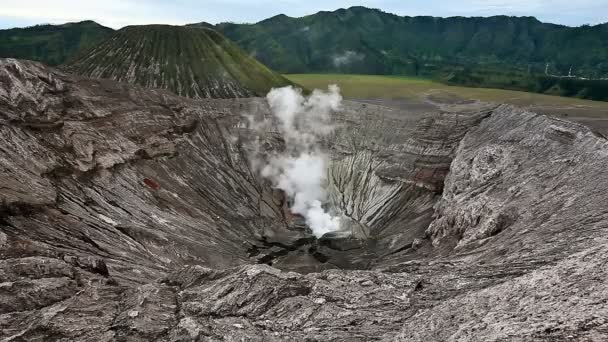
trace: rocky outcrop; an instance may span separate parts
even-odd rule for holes
[[[238,265],[248,260],[246,250],[256,238],[256,227],[266,220],[270,226],[277,214],[269,193],[264,193],[248,170],[247,158],[220,133],[229,118],[221,112],[240,111],[245,104],[237,101],[197,105],[163,92],[154,92],[103,81],[75,80],[43,68],[37,64],[3,60],[0,70],[1,129],[2,153],[1,163],[3,228],[8,244],[3,250],[4,255],[20,256],[19,246],[28,245],[33,254],[70,254],[105,258],[113,275],[126,281],[142,282],[155,279],[178,264],[200,263],[217,266]]]
[[[608,160],[608,142],[583,126],[510,107],[474,103],[449,106],[438,104],[416,109],[386,107],[349,101],[334,116],[337,131],[322,143],[330,153],[329,203],[345,211],[356,237],[325,236],[318,241],[297,217],[289,216],[285,196],[250,170],[249,156],[255,136],[241,115],[270,116],[263,99],[219,100],[193,100],[104,80],[81,79],[29,62],[0,59],[0,341],[220,341],[326,341],[402,340],[407,341],[537,341],[560,340],[600,341],[608,338],[606,272],[608,219],[605,177]],[[266,150],[282,149],[282,139],[271,125],[261,144]]]
[[[493,107],[485,105],[474,105],[456,112],[445,108],[413,113],[405,109],[398,109],[362,104],[358,109],[346,110],[335,117],[341,126],[331,143],[332,161],[329,172],[331,203],[352,219],[355,233],[365,237],[372,237],[384,241],[390,246],[411,243],[413,238],[403,236],[419,230],[411,227],[415,225],[427,227],[432,209],[437,194],[441,194],[445,177],[448,173],[452,159],[460,141],[467,131],[491,113]]]
[[[456,242],[456,250],[465,250],[489,243],[485,248],[489,254],[503,253],[503,258],[509,259],[525,248],[527,255],[543,254],[543,249],[555,249],[554,242],[565,245],[558,248],[562,254],[568,255],[589,243],[588,239],[595,238],[594,234],[585,234],[580,230],[584,227],[595,230],[608,229],[608,210],[604,203],[604,197],[608,190],[608,184],[602,180],[606,178],[608,141],[582,125],[527,112],[504,105],[493,112],[492,116],[470,131],[461,142],[451,167],[441,201],[436,206],[436,218],[427,231],[435,245]],[[515,237],[518,245],[510,245]]]

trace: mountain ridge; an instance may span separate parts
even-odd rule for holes
[[[217,29],[249,52],[255,52],[265,64],[283,73],[342,71],[332,66],[329,56],[333,53],[357,49],[372,49],[387,56],[371,56],[367,62],[376,66],[366,68],[360,65],[344,70],[344,72],[393,74],[416,73],[413,58],[420,64],[436,63],[438,59],[451,62],[494,63],[532,65],[536,71],[543,71],[547,63],[560,72],[567,73],[570,64],[574,64],[578,71],[590,74],[608,74],[608,66],[597,61],[608,56],[607,32],[604,24],[575,27],[541,22],[534,17],[495,16],[487,17],[459,17],[403,16],[358,6],[349,8],[323,12],[296,18],[280,15],[252,24],[222,23],[215,25]],[[580,56],[572,51],[580,47],[588,48],[594,52],[591,56]],[[305,50],[313,50],[318,56],[306,56]],[[298,34],[298,30],[306,30],[306,34]],[[434,70],[422,70],[428,74]],[[267,56],[276,56],[273,61]]]
[[[359,6],[344,7],[338,8],[334,10],[325,10],[300,16],[291,16],[284,13],[280,13],[264,19],[254,22],[237,23],[239,24],[248,25],[254,25],[266,21],[278,18],[300,19],[320,14],[332,14],[337,12],[358,11],[373,11],[396,17],[407,18],[434,18],[441,19],[464,18],[486,19],[500,17],[527,19],[531,19],[540,23],[573,28],[584,26],[595,26],[608,25],[608,21],[604,23],[592,24],[594,25],[585,24],[574,26],[539,20],[536,16],[529,16],[521,15],[523,16],[502,14],[483,16],[444,16],[422,15],[401,15],[396,13],[385,11],[379,8],[372,8],[364,6]],[[231,21],[222,21],[214,25],[232,23]],[[192,23],[195,25],[199,23]]]
[[[62,67],[66,71],[93,78],[105,78],[152,88],[168,89],[179,95],[196,98],[218,98],[264,96],[271,88],[293,84],[282,76],[277,74],[246,54],[234,44],[210,28],[163,25],[126,26],[93,49],[86,51]]]
[[[43,24],[21,28],[13,28],[5,30],[0,30],[0,57],[17,58],[39,61],[52,66],[56,66],[61,64],[81,51],[93,46],[110,35],[114,30],[99,24],[91,20],[67,23],[60,25]]]
[[[215,25],[205,22],[184,26],[213,29],[218,31],[244,50],[246,54],[279,73],[322,73],[400,75],[432,78],[444,83],[474,87],[507,89],[606,101],[608,81],[608,23],[573,27],[560,24],[544,23],[531,16],[519,16],[462,17],[403,16],[361,6],[355,6],[332,11],[323,11],[301,17],[291,17],[281,14],[251,24],[221,23]],[[101,44],[113,31],[106,27],[103,35],[85,34],[83,39],[88,45],[65,49],[65,45],[75,39],[55,38],[37,32],[41,28],[35,28],[12,30],[27,38],[23,44],[17,44],[1,37],[10,37],[7,30],[0,31],[0,55],[40,61],[52,65],[68,63],[79,57],[89,47]],[[91,21],[56,26],[42,25],[47,30],[79,31],[83,24],[100,26]]]

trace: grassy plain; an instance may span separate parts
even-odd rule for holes
[[[371,75],[325,74],[290,74],[285,76],[292,81],[308,89],[325,88],[330,84],[336,84],[340,86],[344,97],[354,99],[369,99],[402,100],[412,102],[424,101],[432,96],[459,98],[465,100],[478,100],[486,102],[506,103],[528,108],[534,111],[561,116],[569,116],[593,118],[608,118],[608,102],[593,101],[574,98],[547,95],[517,91],[494,89],[462,87],[442,84],[429,79],[406,77]]]

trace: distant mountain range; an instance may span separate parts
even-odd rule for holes
[[[293,18],[281,15],[253,24],[240,24],[224,23],[213,26],[268,66],[282,73],[340,72],[351,73],[429,75],[447,65],[477,64],[488,65],[504,64],[543,73],[548,62],[551,72],[566,74],[571,65],[575,73],[589,77],[608,77],[608,25],[572,27],[543,23],[532,17],[454,17],[448,18],[426,17],[405,17],[363,7],[353,7],[332,12],[323,12],[299,18]]]
[[[343,73],[405,75],[431,77],[451,84],[514,89],[608,101],[607,81],[601,79],[608,78],[608,24],[574,27],[543,23],[532,17],[453,17],[449,18],[400,16],[364,7],[352,7],[298,18],[281,15],[253,24],[222,23],[217,25],[198,23],[170,32],[157,26],[140,29],[130,28],[121,30],[113,36],[112,30],[90,21],[57,26],[45,25],[22,29],[0,30],[0,57],[14,57],[41,61],[51,65],[67,64],[68,69],[85,75],[125,80],[150,86],[159,85],[190,96],[201,96],[215,87],[202,80],[208,76],[213,79],[224,71],[255,94],[273,84],[284,84],[285,80],[255,62],[253,58],[281,73]],[[245,54],[221,36],[209,30],[216,30],[245,50]],[[184,79],[174,78],[178,71],[188,70]],[[244,94],[238,87],[233,89],[235,94]],[[206,67],[200,59],[213,62]],[[168,69],[153,71],[164,64]],[[205,48],[208,43],[221,48]],[[131,74],[134,66],[138,70],[136,75]],[[152,46],[152,39],[161,39]],[[225,53],[216,54],[221,49],[226,49]],[[554,75],[573,76],[560,78]]]
[[[41,25],[24,28],[19,28],[4,30],[0,30],[0,57],[6,57],[39,61],[49,65],[54,66],[61,64],[71,57],[82,51],[95,46],[107,38],[114,33],[113,29],[100,25],[92,21],[85,21],[77,23],[70,23],[62,25]]]
[[[148,25],[144,26],[129,26],[118,31],[109,38],[99,43],[95,47],[80,54],[61,67],[73,73],[94,78],[104,78],[154,88],[168,89],[179,95],[195,98],[225,98],[263,96],[272,88],[292,84],[287,79],[269,69],[248,55],[240,48],[217,32],[206,28],[159,25]]]

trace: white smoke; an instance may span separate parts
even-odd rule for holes
[[[320,237],[327,233],[340,230],[340,218],[326,211],[322,205],[326,199],[327,167],[328,159],[325,153],[320,149],[320,139],[330,134],[333,130],[330,120],[331,113],[339,109],[342,99],[339,88],[334,85],[329,87],[327,92],[316,90],[308,97],[303,96],[301,90],[290,87],[273,89],[267,96],[267,100],[281,134],[285,142],[285,151],[265,157],[261,163],[258,156],[253,164],[264,178],[271,180],[276,188],[283,190],[292,201],[291,211],[304,217],[315,236]],[[251,121],[249,126],[255,129],[268,128],[268,123],[258,123]]]
[[[335,55],[333,58],[333,63],[335,67],[347,66],[353,63],[362,61],[365,59],[365,55],[352,50],[348,50],[343,53],[339,55]]]

